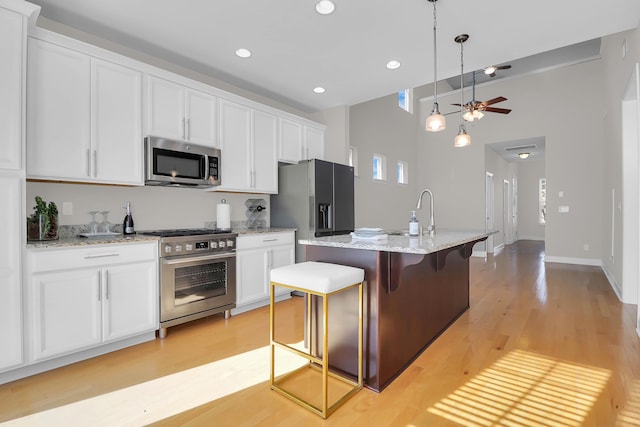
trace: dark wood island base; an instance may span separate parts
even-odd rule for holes
[[[365,289],[364,326],[365,330],[364,363],[365,386],[379,393],[411,364],[441,333],[469,308],[469,258],[476,243],[486,240],[486,236],[434,252],[423,254],[341,247],[317,246],[312,244],[305,246],[307,260],[333,263],[358,267],[365,270]],[[357,328],[351,326],[357,324],[357,292],[344,292],[330,298],[329,308],[330,348],[330,367],[352,375],[356,375]],[[315,301],[312,307],[312,342],[317,342],[315,335],[321,332],[320,301]],[[322,350],[314,348],[313,352],[318,353]]]

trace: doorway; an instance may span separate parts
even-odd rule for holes
[[[503,179],[503,212],[502,214],[503,224],[502,228],[503,232],[503,241],[505,245],[512,244],[509,223],[509,208],[510,204],[509,201],[510,197],[509,184],[509,180]]]
[[[640,292],[639,288],[640,270],[637,260],[640,255],[640,227],[638,221],[640,214],[640,151],[639,147],[640,133],[640,65],[636,63],[631,77],[628,83],[622,103],[622,161],[623,176],[622,197],[622,285],[621,296],[624,303],[640,304]],[[640,313],[638,319],[638,328],[640,332]],[[612,229],[612,249],[614,243]]]

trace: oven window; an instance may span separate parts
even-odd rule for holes
[[[154,175],[168,176],[176,178],[181,178],[202,179],[204,174],[204,157],[205,156],[169,150],[154,148]]]
[[[227,262],[216,262],[207,264],[201,265],[178,268],[175,269],[175,305],[178,306],[220,296],[226,294]]]

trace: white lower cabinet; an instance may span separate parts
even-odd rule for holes
[[[98,346],[156,330],[158,325],[157,241],[151,243],[118,245],[97,245],[89,247],[66,249],[45,249],[29,250],[27,258],[29,270],[27,284],[28,344],[31,361],[40,361]]]
[[[295,232],[264,233],[247,236],[238,236],[236,245],[237,265],[237,296],[236,309],[232,310],[234,314],[246,311],[269,304],[269,293],[270,273],[271,269],[295,263],[295,248],[294,239]],[[287,299],[290,295],[290,291],[284,288],[277,288],[276,300]]]

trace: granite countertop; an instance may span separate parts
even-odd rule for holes
[[[434,237],[424,236],[413,237],[402,235],[388,235],[386,240],[374,242],[354,239],[349,234],[345,235],[323,237],[319,237],[312,239],[300,239],[298,242],[303,245],[311,245],[380,251],[422,254],[428,254],[477,240],[483,239],[498,231],[492,231],[488,232],[482,231],[468,231],[438,230]]]
[[[62,237],[57,240],[39,241],[28,241],[26,247],[30,249],[70,247],[77,246],[85,246],[107,244],[118,244],[149,241],[158,241],[160,238],[156,236],[138,234],[131,236],[125,236],[121,234],[112,236],[102,237]],[[237,233],[240,236],[266,233],[285,232],[295,231],[295,228],[260,228],[256,229],[244,229],[232,230],[233,233]]]

